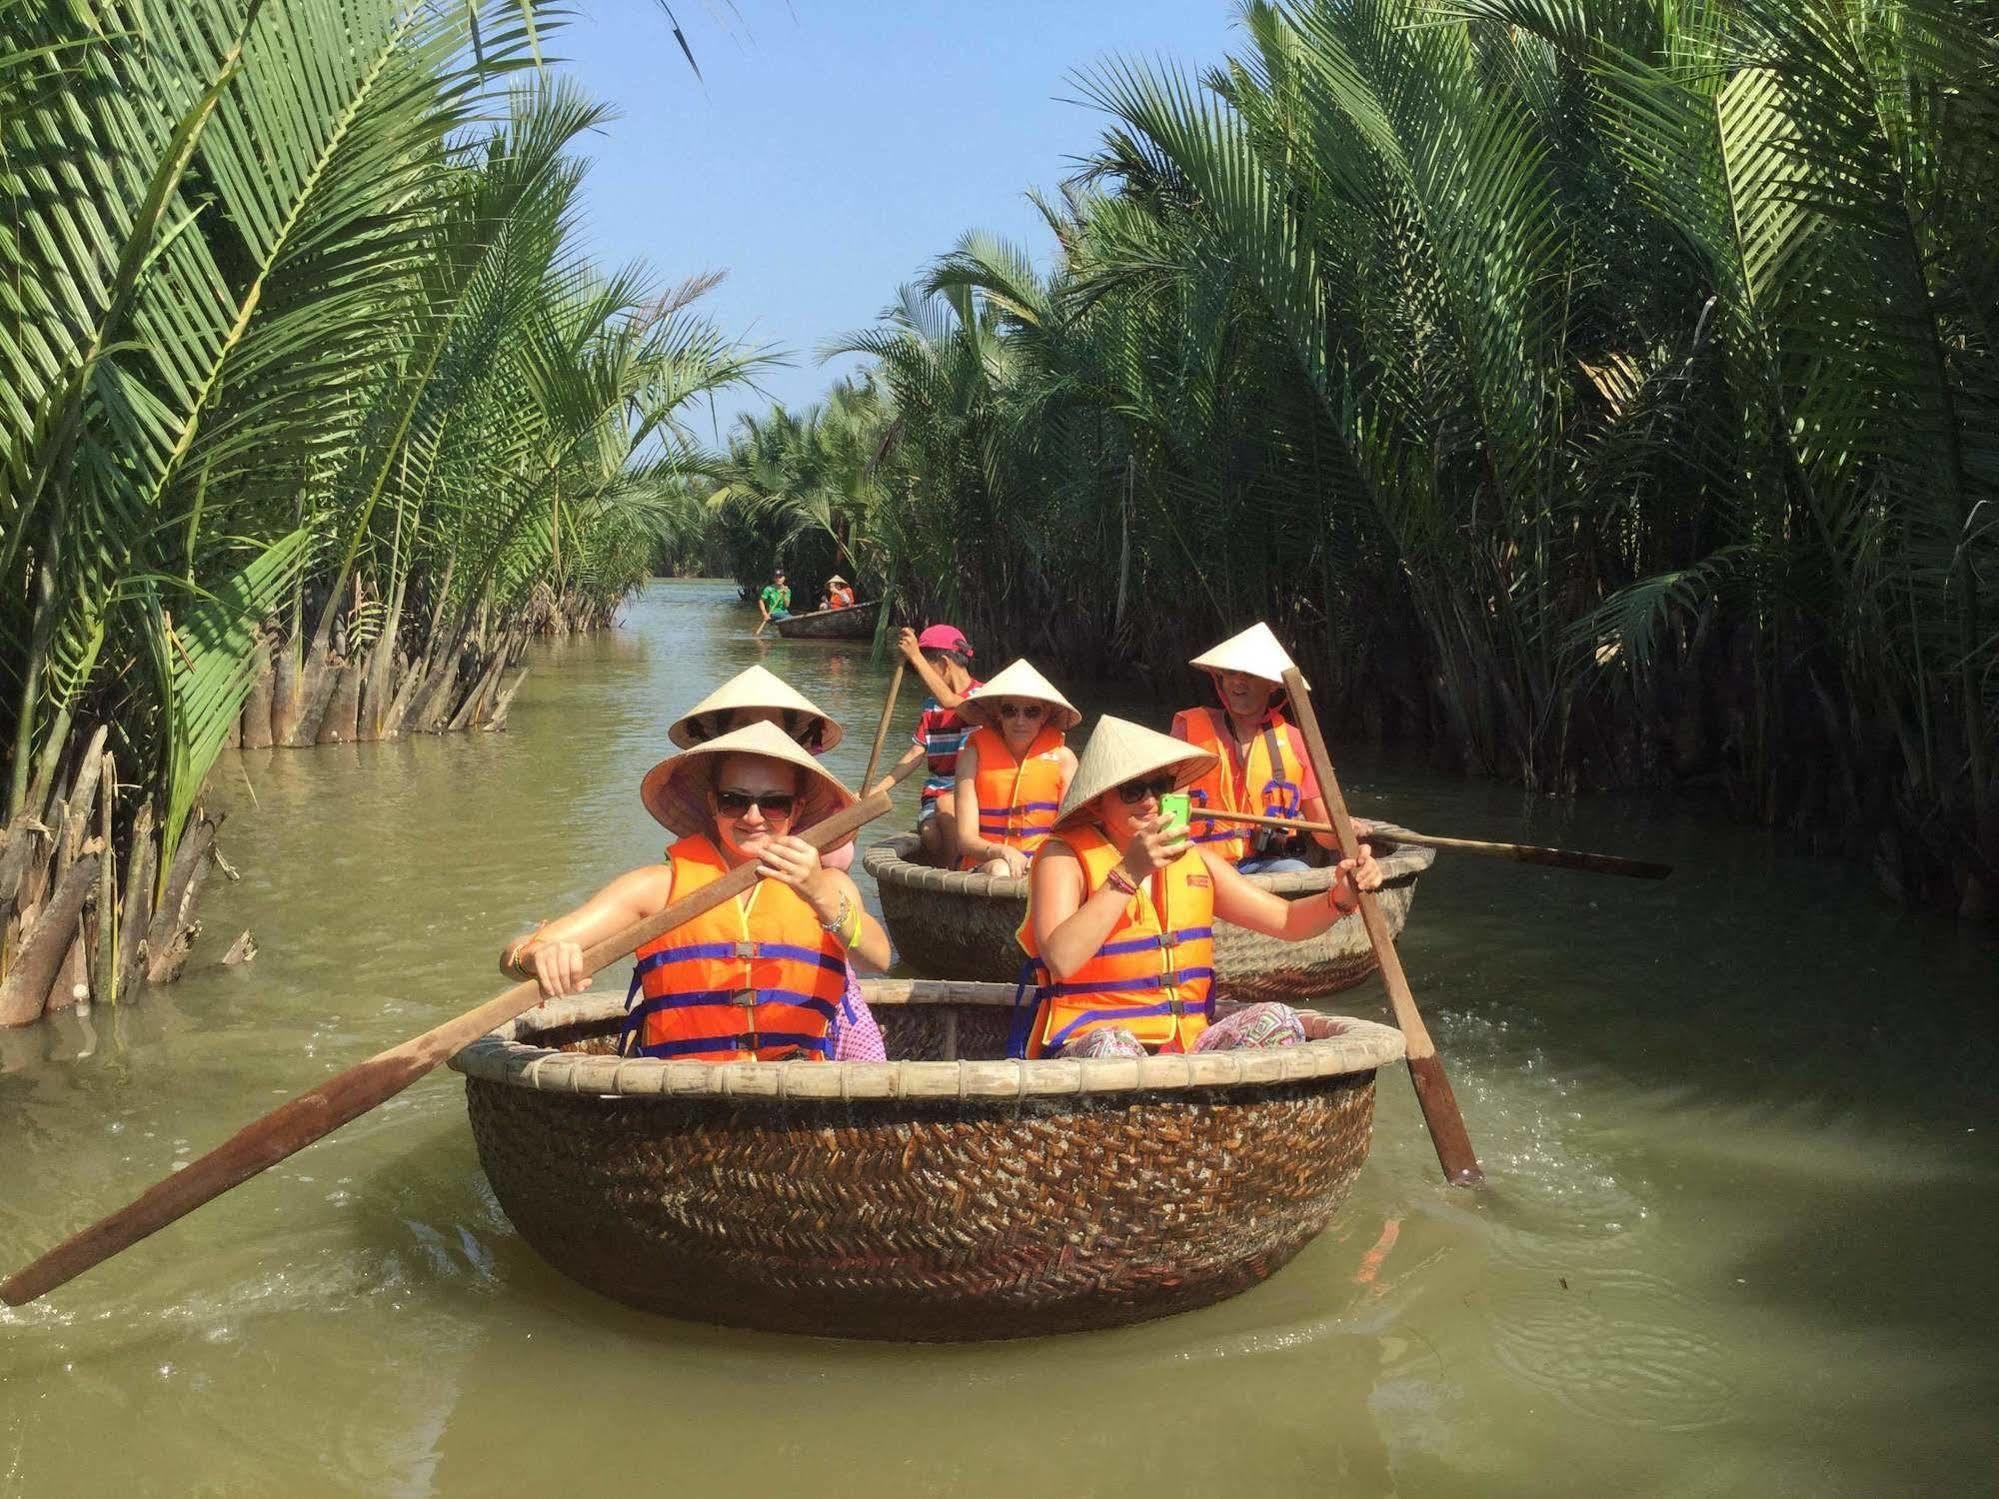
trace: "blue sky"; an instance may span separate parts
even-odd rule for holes
[[[1068,76],[1108,56],[1157,58],[1205,69],[1238,42],[1232,0],[1020,0],[1015,3],[860,3],[842,0],[674,0],[706,83],[691,75],[654,0],[582,0],[577,16],[550,44],[595,96],[615,104],[622,116],[590,144],[589,227],[603,261],[642,257],[670,281],[706,268],[730,272],[704,305],[728,328],[794,351],[794,366],[770,371],[763,386],[787,405],[810,403],[850,361],[820,367],[815,350],[825,338],[871,323],[899,286],[973,227],[1022,242],[1044,266],[1051,246],[1024,192],[1033,185],[1052,190],[1099,138],[1101,115],[1078,103]],[[738,409],[761,409],[765,398],[748,393],[716,407],[724,434]]]

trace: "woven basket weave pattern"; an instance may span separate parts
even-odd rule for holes
[[[989,1339],[1112,1326],[1211,1304],[1267,1278],[1327,1225],[1346,1198],[1370,1143],[1372,1074],[1260,1089],[1241,1097],[1176,1094],[999,1109],[900,1101],[773,1107],[663,1098],[600,1100],[468,1080],[468,1106],[483,1166],[512,1222],[542,1256],[591,1289],[634,1306],[699,1321],[827,1336],[913,1340]]]
[[[1208,1305],[1267,1278],[1326,1226],[1345,1200],[1370,1145],[1375,1072],[1366,1063],[1399,1053],[1399,1036],[1354,1021],[1353,1070],[1270,1083],[1020,1097],[784,1099],[658,1093],[606,1097],[495,1064],[497,1049],[524,1056],[601,1051],[616,1021],[611,1005],[551,1006],[552,1027],[517,1042],[494,1036],[453,1064],[468,1072],[468,1108],[482,1163],[501,1205],[531,1247],[581,1284],[630,1305],[698,1321],[826,1336],[930,1341],[1002,1338],[1112,1326]],[[876,1005],[887,1031],[937,1055],[991,1052],[1004,1030],[1004,1008],[918,1001]]]

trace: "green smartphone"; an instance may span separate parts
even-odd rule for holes
[[[1162,831],[1175,831],[1184,834],[1189,826],[1191,811],[1191,797],[1188,793],[1176,792],[1159,797],[1160,815],[1162,819]]]

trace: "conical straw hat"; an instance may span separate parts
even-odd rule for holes
[[[1114,716],[1104,714],[1096,724],[1058,812],[1057,829],[1084,820],[1097,798],[1123,783],[1170,768],[1175,772],[1175,789],[1189,785],[1215,767],[1217,756],[1183,741]]]
[[[1216,673],[1227,671],[1241,672],[1281,685],[1284,671],[1295,667],[1295,663],[1266,623],[1260,621],[1190,661],[1190,665]]]
[[[1054,710],[1047,720],[1053,727],[1065,731],[1081,723],[1082,714],[1025,658],[1014,662],[985,683],[967,698],[958,711],[960,718],[987,727],[998,728],[993,702],[1002,698],[1029,698],[1050,704]]]
[[[802,731],[812,719],[820,725],[819,753],[830,751],[842,741],[844,731],[839,724],[803,695],[761,665],[752,665],[719,687],[682,716],[667,730],[670,741],[685,750],[725,732],[735,714],[754,712],[776,712],[786,724]]]
[[[775,725],[759,721],[700,744],[657,764],[643,779],[640,791],[642,802],[657,821],[679,836],[703,835],[713,831],[707,797],[715,767],[729,754],[750,754],[797,766],[803,773],[798,784],[802,800],[790,830],[797,833],[855,803],[856,796]]]

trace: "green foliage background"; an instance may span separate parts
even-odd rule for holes
[[[450,708],[461,657],[502,663],[527,630],[601,623],[698,517],[684,480],[702,456],[677,415],[693,398],[738,379],[759,361],[689,307],[711,282],[664,288],[641,266],[600,269],[578,248],[579,165],[569,148],[607,113],[539,63],[560,11],[519,0],[0,0],[0,749],[8,821],[32,820],[82,724],[105,722],[134,806],[160,800],[160,872],[265,660],[275,654],[280,742],[308,743],[336,688],[359,693],[361,737],[395,732],[426,695]]]
[[[1203,76],[1115,61],[1074,80],[1108,122],[1082,172],[1042,209],[1059,253],[1047,277],[1016,247],[970,233],[870,327],[831,346],[871,356],[868,373],[816,411],[746,422],[717,471],[716,524],[746,580],[801,537],[818,536],[910,616],[952,618],[997,659],[1024,653],[1072,674],[1147,673],[1177,691],[1186,656],[1259,616],[1295,643],[1326,700],[1357,729],[1431,744],[1447,763],[1550,790],[1652,783],[1720,787],[1740,812],[1871,862],[1892,889],[1943,908],[1990,914],[1999,867],[1999,614],[1990,602],[1999,554],[1999,256],[1999,47],[1992,8],[1959,0],[1301,0],[1244,7],[1245,47]]]

